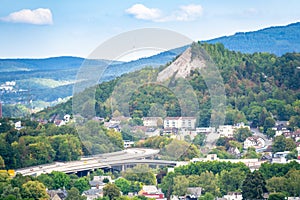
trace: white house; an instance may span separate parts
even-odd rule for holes
[[[217,129],[217,133],[219,133],[221,137],[225,137],[232,138],[234,134],[234,129],[232,125],[222,125]]]
[[[241,193],[239,192],[228,192],[227,195],[224,195],[223,198],[227,200],[242,200],[243,198]]]
[[[264,139],[263,139],[260,137],[255,136],[251,137],[246,138],[245,142],[244,140],[244,149],[248,149],[249,147],[253,147],[257,149],[257,148],[261,148],[265,146],[265,142]]]
[[[218,130],[217,128],[217,133],[219,133],[221,137],[225,137],[232,138],[234,136],[234,132],[238,129],[243,128],[248,128],[250,131],[250,126],[245,125],[242,121],[241,123],[237,123],[237,124],[233,126],[231,125],[223,125],[219,126]]]
[[[132,147],[134,144],[134,142],[132,141],[127,140],[123,140],[124,146],[124,148]]]
[[[144,117],[142,118],[144,126],[149,127],[156,127],[160,124],[158,123],[163,121],[164,120],[160,117]]]
[[[187,129],[195,129],[196,125],[196,118],[194,117],[166,117],[164,120],[164,128],[170,128]]]

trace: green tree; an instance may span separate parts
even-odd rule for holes
[[[282,192],[287,191],[288,184],[287,183],[287,179],[284,177],[275,177],[275,176],[271,178],[266,181],[267,185],[266,186],[269,192],[274,193],[278,192]]]
[[[122,193],[126,195],[126,193],[127,195],[129,191],[130,193],[131,185],[130,181],[127,180],[123,178],[117,178],[119,179],[115,180],[115,184],[122,192]]]
[[[272,147],[272,151],[273,153],[280,152],[284,151],[286,147],[286,140],[284,136],[282,135],[275,137]]]
[[[123,171],[123,177],[128,180],[131,181],[136,181],[141,182],[147,185],[156,185],[156,178],[150,167],[146,166],[147,165],[138,165],[131,169],[127,169],[124,173]]]
[[[54,182],[52,177],[50,175],[46,174],[42,174],[38,176],[37,179],[38,181],[42,183],[49,189],[53,189]]]
[[[174,183],[173,192],[174,195],[181,196],[185,195],[187,191],[187,187],[189,186],[189,182],[187,178],[185,176],[181,175],[180,176],[176,176],[174,179]]]
[[[206,192],[204,195],[199,198],[199,200],[214,200],[215,199],[214,195],[209,192]]]
[[[16,187],[12,187],[10,184],[6,186],[3,189],[3,191],[1,195],[1,199],[4,199],[8,197],[8,196],[12,196],[9,198],[21,199],[21,197],[20,188]]]
[[[22,192],[21,194],[23,198],[26,198],[31,199],[29,198],[40,200],[45,200],[49,198],[49,197],[46,191],[46,187],[41,183],[37,181],[28,181],[28,182],[22,185]]]
[[[219,182],[220,188],[223,194],[227,194],[228,192],[232,192],[237,191],[240,189],[241,189],[242,184],[246,176],[246,174],[242,171],[241,171],[237,168],[235,168],[229,171],[223,170],[220,175],[219,178]]]
[[[161,186],[162,191],[166,196],[169,199],[171,196],[173,192],[174,182],[174,177],[176,176],[175,173],[171,172],[167,174],[163,179],[160,188]]]
[[[1,155],[0,156],[0,169],[4,169],[5,167],[5,163]]]
[[[265,120],[263,125],[264,133],[266,133],[268,129],[274,127],[275,125],[275,120],[271,117],[267,117]]]
[[[68,194],[66,199],[64,200],[85,200],[88,199],[84,196],[81,196],[81,195],[78,189],[74,187],[72,187],[69,191],[68,189]]]
[[[287,190],[291,197],[292,196],[300,196],[300,170],[291,169],[285,176],[287,179]]]
[[[105,185],[103,189],[103,195],[108,197],[109,199],[110,200],[116,199],[121,196],[120,189],[114,184],[109,183]]]
[[[78,189],[80,194],[82,194],[82,192],[89,189],[90,188],[89,183],[86,177],[81,177],[83,178],[80,178],[75,181],[73,186]]]
[[[260,199],[264,199],[263,196],[267,191],[266,184],[265,180],[262,175],[259,171],[255,171],[251,173],[248,173],[243,183],[242,188],[242,193],[243,199],[247,200]]]
[[[200,187],[201,186],[205,192],[208,192],[214,195],[215,196],[220,196],[220,188],[218,186],[218,182],[216,176],[211,172],[207,171],[202,173],[201,173],[199,177],[199,182],[201,183]]]
[[[58,172],[54,171],[55,172],[51,172],[51,175],[53,179],[53,188],[56,189],[61,189],[65,187],[66,188],[70,188],[70,184],[71,180],[69,176],[66,174],[62,172]]]
[[[240,128],[235,131],[234,136],[235,139],[240,142],[244,142],[248,136],[249,137],[253,135],[252,134],[250,130],[251,129],[244,127],[246,128]]]
[[[285,149],[286,151],[290,151],[294,150],[297,146],[295,142],[292,138],[286,138],[286,142],[285,140],[286,144]]]
[[[271,195],[270,193],[268,200],[285,200],[286,198],[286,196],[282,193],[272,193]]]

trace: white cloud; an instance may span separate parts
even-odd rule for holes
[[[14,12],[5,17],[1,18],[0,18],[2,21],[16,23],[23,23],[40,25],[51,24],[53,24],[52,14],[50,9],[42,8],[37,8],[39,9],[32,10],[28,9],[24,9],[16,12]]]
[[[175,18],[179,21],[190,21],[194,20],[198,17],[202,15],[203,11],[203,9],[201,5],[189,4],[191,5],[181,6],[179,11],[178,12],[178,16]]]
[[[149,8],[145,6],[142,4],[136,4],[126,10],[127,13],[132,15],[136,18],[139,19],[148,20],[152,20],[154,21],[160,18],[161,16],[161,11],[159,9],[153,8]]]
[[[201,5],[192,4],[188,5],[180,6],[179,9],[169,14],[164,16],[160,10],[156,8],[149,8],[145,6],[142,4],[136,4],[126,10],[126,12],[134,16],[135,18],[140,19],[158,22],[177,21],[192,21],[196,19],[203,14],[203,9]]]

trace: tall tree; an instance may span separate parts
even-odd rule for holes
[[[247,174],[242,186],[242,193],[243,199],[247,200],[251,200],[255,199],[259,200],[260,199],[264,199],[263,195],[267,192],[266,184],[265,180],[262,175],[259,171],[254,171],[254,172]]]
[[[24,198],[40,200],[45,200],[49,198],[49,197],[46,191],[46,187],[41,183],[38,181],[28,181],[28,182],[22,185],[22,197]]]
[[[114,184],[109,183],[105,185],[103,189],[103,195],[108,197],[111,200],[117,199],[117,198],[121,196],[120,189]]]
[[[174,189],[173,193],[174,195],[181,196],[185,195],[187,191],[187,187],[189,186],[189,182],[187,178],[185,176],[181,175],[180,176],[176,176],[174,179],[174,186],[173,191]]]
[[[64,200],[85,200],[88,199],[84,196],[81,196],[81,195],[78,189],[74,187],[72,187],[69,191],[68,189],[68,194],[66,199]]]

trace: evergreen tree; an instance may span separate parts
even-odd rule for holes
[[[242,186],[242,193],[243,199],[248,200],[253,200],[264,199],[263,196],[267,191],[266,184],[265,180],[262,175],[259,171],[255,171],[253,172],[248,174],[245,179]]]

